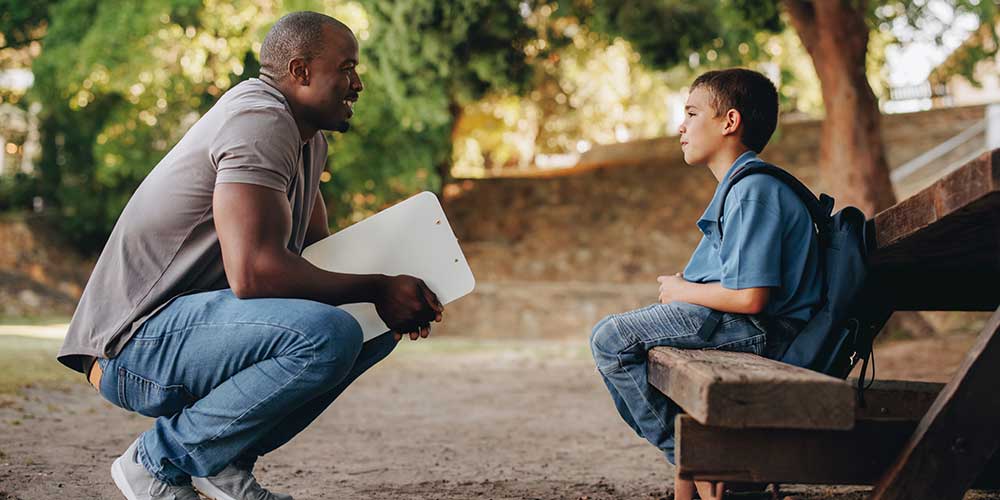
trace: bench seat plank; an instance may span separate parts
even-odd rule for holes
[[[736,428],[754,427],[812,429],[850,429],[855,419],[855,391],[846,381],[750,354],[712,350],[687,350],[664,347],[658,347],[649,351],[649,382],[674,401],[698,422],[707,425]]]

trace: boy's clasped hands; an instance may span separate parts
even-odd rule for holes
[[[683,277],[683,273],[680,272],[673,275],[667,275],[659,276],[656,280],[660,283],[659,290],[659,302],[664,304],[678,300],[679,291],[687,282]]]

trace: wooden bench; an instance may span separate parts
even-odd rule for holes
[[[875,485],[872,499],[960,499],[969,488],[1000,488],[1000,455],[993,458],[1000,442],[1000,236],[1000,149],[986,154],[869,220],[877,245],[871,259],[872,277],[864,294],[872,307],[886,318],[895,310],[995,310],[993,315],[949,384],[934,384],[902,381],[878,381],[865,392],[865,407],[858,405],[853,382],[840,380],[748,354],[656,348],[649,352],[649,381],[686,411],[676,419],[676,457],[679,476],[691,479],[766,482]]]

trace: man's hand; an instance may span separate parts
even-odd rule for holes
[[[436,296],[426,285],[422,280],[411,276],[400,275],[398,276],[387,276],[382,282],[375,303],[376,309],[380,317],[394,333],[396,340],[400,340],[404,334],[408,334],[412,340],[429,337],[431,321],[439,322],[442,318],[443,308]]]
[[[674,275],[668,275],[660,276],[656,279],[660,283],[659,292],[659,301],[664,304],[678,300],[680,288],[687,283],[682,273],[677,273]]]

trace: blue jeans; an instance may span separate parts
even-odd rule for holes
[[[364,343],[358,322],[343,310],[319,302],[297,299],[239,299],[228,289],[181,296],[143,324],[115,359],[98,359],[103,372],[100,394],[120,408],[156,418],[152,428],[139,437],[138,454],[143,465],[159,480],[175,485],[188,483],[191,476],[204,477],[216,474],[231,463],[249,469],[258,457],[285,444],[318,417],[356,378],[391,352],[397,341],[388,333]]]
[[[764,355],[768,343],[764,325],[760,319],[742,314],[724,314],[716,330],[706,342],[696,334],[711,310],[702,306],[681,302],[672,302],[665,304],[654,304],[637,310],[608,316],[597,323],[591,334],[590,345],[598,369],[620,415],[635,432],[663,451],[670,463],[674,464],[674,419],[683,409],[648,383],[647,368],[647,352],[654,347],[665,346],[688,349],[715,349],[745,352]],[[797,332],[796,325],[789,322],[774,322],[782,332],[776,341],[787,342]],[[774,329],[769,321],[767,329]]]

